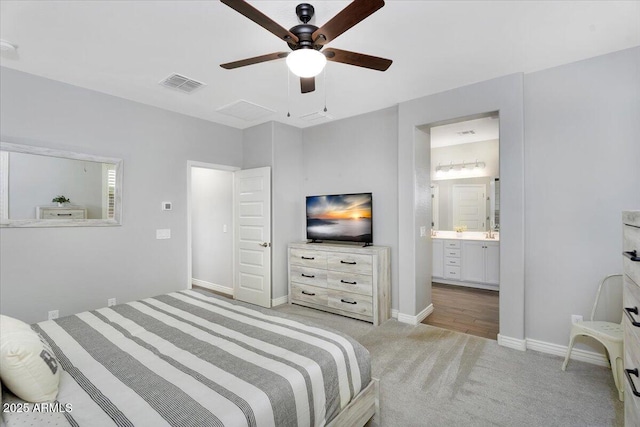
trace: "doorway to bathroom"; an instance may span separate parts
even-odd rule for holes
[[[499,115],[497,111],[426,125],[420,129],[429,134],[431,146],[431,182],[432,300],[434,311],[422,323],[496,340],[499,332],[500,252],[500,220]]]

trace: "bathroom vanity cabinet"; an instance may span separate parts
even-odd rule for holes
[[[499,290],[500,272],[500,242],[496,239],[481,238],[485,233],[462,236],[451,236],[439,231],[444,235],[440,237],[433,237],[432,275],[434,281],[441,283],[495,290]]]

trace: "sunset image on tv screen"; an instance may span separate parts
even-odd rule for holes
[[[370,192],[362,194],[332,195],[307,197],[306,207],[307,211],[307,238],[313,240],[334,240],[372,243],[372,196]]]

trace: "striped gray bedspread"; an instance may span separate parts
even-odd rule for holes
[[[279,313],[205,293],[182,291],[40,323],[32,327],[52,346],[63,369],[58,402],[72,404],[72,411],[59,415],[71,425],[90,426],[274,426],[322,426],[338,414],[370,381],[370,361],[368,351],[349,336],[308,324]]]

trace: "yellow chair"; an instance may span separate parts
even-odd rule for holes
[[[590,321],[579,321],[574,323],[571,330],[569,346],[562,368],[565,372],[576,336],[586,336],[591,337],[603,344],[606,349],[615,384],[618,391],[620,401],[624,401],[624,383],[623,350],[622,305],[622,274],[607,275],[599,285]],[[596,313],[601,296],[605,287],[610,304],[606,305],[616,307],[615,312],[607,316],[609,321],[595,320]]]

